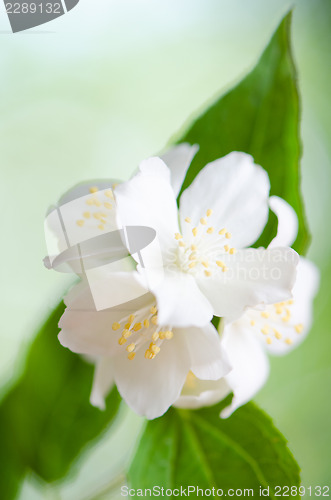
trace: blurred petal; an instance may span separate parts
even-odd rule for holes
[[[180,396],[174,405],[176,407],[190,409],[200,408],[213,405],[224,399],[231,391],[224,377],[218,380],[201,380],[195,376],[191,371],[188,375]]]
[[[90,402],[93,406],[97,407],[102,410],[105,409],[105,399],[110,391],[114,383],[114,379],[113,362],[111,358],[105,357],[100,358],[98,361],[95,369],[92,389],[90,397]]]
[[[276,215],[278,219],[278,223],[277,234],[275,238],[270,242],[269,248],[279,247],[284,246],[291,246],[295,240],[298,232],[298,219],[295,211],[286,201],[281,198],[276,196],[272,196],[269,200],[269,204],[271,209]]]
[[[297,253],[288,248],[278,248],[268,250],[260,249],[252,249],[240,250],[236,254],[224,256],[223,260],[228,269],[225,273],[220,272],[207,278],[200,276],[196,279],[200,289],[208,299],[213,308],[214,315],[226,318],[227,323],[239,318],[247,307],[253,307],[259,304],[268,304],[291,298],[291,293],[296,277],[296,267],[298,260]]]
[[[232,370],[225,378],[234,395],[230,406],[224,409],[221,414],[222,419],[228,417],[240,406],[251,400],[264,384],[268,378],[269,370],[269,364],[266,354],[260,341],[248,330],[230,324],[224,328],[222,343],[229,357],[232,366]]]
[[[254,164],[253,157],[244,153],[234,152],[209,164],[201,170],[192,183],[182,194],[180,202],[180,216],[181,226],[184,230],[186,226],[184,221],[187,216],[191,218],[193,226],[197,226],[201,217],[205,215],[208,209],[213,210],[213,215],[210,219],[212,225],[220,229],[225,227],[232,233],[234,246],[241,248],[249,246],[257,240],[263,229],[268,219],[268,201],[270,185],[266,171],[259,166]]]
[[[180,191],[188,169],[191,163],[199,148],[198,145],[191,145],[187,143],[183,143],[170,149],[164,154],[161,157],[161,158],[170,170],[171,174],[171,184],[172,186],[176,199]]]
[[[191,364],[190,369],[197,378],[204,380],[215,380],[219,379],[228,373],[231,369],[228,358],[224,350],[222,349],[218,333],[214,326],[210,323],[202,328],[191,327],[186,329],[187,341]]]

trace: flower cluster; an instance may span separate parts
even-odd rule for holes
[[[221,415],[228,416],[239,406],[250,400],[266,380],[268,373],[268,359],[265,353],[283,354],[300,342],[310,328],[313,300],[318,284],[318,274],[313,264],[297,255],[290,247],[297,235],[297,218],[292,208],[280,198],[269,196],[270,185],[267,173],[245,153],[234,152],[207,165],[181,195],[178,208],[177,199],[188,168],[198,148],[183,143],[162,156],[142,161],[137,172],[129,181],[115,184],[104,182],[76,188],[64,197],[48,217],[48,224],[57,241],[57,250],[47,258],[47,267],[66,268],[80,275],[80,283],[74,286],[65,298],[66,310],[61,319],[59,339],[62,345],[93,360],[96,365],[91,402],[100,408],[104,408],[104,399],[114,383],[127,404],[138,413],[152,419],[161,415],[172,405],[189,408],[211,405],[233,392],[232,404]],[[251,248],[262,232],[268,219],[269,207],[278,216],[278,233],[267,249]],[[213,317],[221,318],[219,332],[211,322]]]

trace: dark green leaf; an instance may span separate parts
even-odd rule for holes
[[[187,187],[206,164],[233,151],[241,151],[251,154],[256,162],[267,170],[271,183],[271,194],[280,196],[290,203],[296,211],[299,218],[299,232],[294,247],[299,253],[304,253],[309,239],[300,192],[300,176],[299,163],[301,152],[299,134],[299,125],[300,119],[298,95],[296,85],[296,74],[291,52],[289,31],[291,19],[290,12],[283,20],[254,70],[234,88],[214,103],[205,113],[200,116],[178,142],[199,143],[200,149],[187,174],[183,188]],[[267,246],[276,230],[277,219],[272,215],[263,235],[258,244]]]
[[[33,344],[27,359],[26,368],[20,380],[4,399],[0,408],[0,424],[2,464],[10,456],[10,468],[13,477],[5,476],[1,482],[2,486],[14,491],[17,484],[17,478],[27,469],[31,469],[46,481],[54,481],[65,475],[74,459],[87,443],[94,439],[106,428],[116,415],[120,402],[120,398],[116,390],[112,391],[107,400],[107,410],[103,412],[89,405],[89,397],[94,369],[79,357],[61,346],[57,338],[59,320],[64,310],[64,305],[60,304],[44,325]],[[1,498],[11,499],[9,494],[0,494]]]
[[[250,403],[236,411],[229,419],[223,420],[219,417],[220,411],[230,402],[226,401],[213,407],[194,411],[170,409],[164,417],[148,422],[129,472],[129,481],[133,488],[152,488],[156,486],[167,488],[187,487],[191,485],[207,489],[213,488],[226,490],[231,488],[238,489],[254,489],[254,497],[258,497],[259,487],[270,488],[268,498],[274,498],[274,486],[300,486],[299,468],[287,447],[285,439],[273,425],[270,418],[255,405]]]

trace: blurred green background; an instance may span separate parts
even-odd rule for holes
[[[253,66],[285,12],[294,5],[293,42],[302,102],[302,137],[304,152],[302,164],[302,186],[312,238],[309,256],[320,267],[322,276],[321,289],[315,304],[315,324],[310,336],[300,348],[284,358],[273,359],[270,380],[256,400],[271,416],[289,441],[290,447],[302,468],[302,485],[327,485],[331,480],[331,433],[330,429],[331,341],[329,330],[331,255],[328,215],[331,205],[331,108],[330,89],[331,67],[331,0],[299,0],[295,2],[280,0],[153,0],[81,0],[77,7],[64,17],[25,33],[11,34],[3,3],[0,7],[0,120],[2,244],[0,381],[3,395],[22,368],[26,350],[33,338],[34,332],[55,305],[72,280],[69,276],[47,271],[42,264],[46,249],[43,230],[44,215],[47,207],[72,185],[85,179],[108,177],[127,178],[140,160],[159,151],[191,115],[213,96],[236,82]],[[113,498],[110,493],[98,494],[127,460],[142,420],[129,412],[115,435],[107,433],[99,443],[88,450],[74,466],[70,479],[65,483],[50,486],[42,484],[34,477],[26,477],[20,500],[48,499],[79,500],[90,498]]]

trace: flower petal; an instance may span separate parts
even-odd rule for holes
[[[225,398],[231,391],[224,377],[218,380],[201,380],[190,373],[187,378],[180,396],[173,406],[181,408],[191,409],[195,409],[207,406],[212,406]]]
[[[169,407],[177,400],[185,381],[189,368],[189,357],[186,349],[185,336],[177,334],[173,339],[164,342],[158,355],[153,360],[145,359],[143,349],[138,351],[134,360],[130,361],[127,357],[127,353],[114,358],[115,379],[119,392],[128,405],[137,413],[151,419],[157,418],[166,412]]]
[[[94,356],[113,356],[122,351],[118,343],[120,333],[112,329],[113,323],[121,323],[122,319],[138,309],[144,304],[150,304],[150,296],[148,294],[136,300],[115,308],[98,311],[95,309],[94,302],[90,289],[85,280],[73,287],[65,299],[67,307],[59,322],[59,326],[61,330],[58,337],[61,344],[76,353]]]
[[[233,369],[225,378],[234,395],[231,404],[221,412],[221,417],[225,418],[231,415],[235,409],[249,401],[257,393],[267,380],[269,372],[269,365],[267,357],[261,344],[257,338],[252,334],[250,330],[246,330],[235,325],[230,324],[225,327],[223,334],[222,343],[229,357]]]
[[[186,329],[187,342],[191,363],[190,370],[195,376],[202,380],[217,380],[227,374],[231,369],[228,358],[224,350],[222,349],[218,332],[212,324],[210,322],[202,328],[191,327]]]
[[[185,230],[184,219],[189,216],[194,226],[198,225],[200,218],[204,216],[208,209],[213,209],[213,214],[210,218],[211,225],[220,228],[226,227],[233,235],[234,246],[241,248],[248,246],[255,242],[261,233],[268,219],[268,200],[270,185],[266,171],[259,166],[254,164],[252,157],[244,153],[234,152],[209,164],[199,173],[189,188],[185,190],[181,197],[180,204],[180,215],[181,227]]]
[[[188,169],[191,163],[199,148],[199,145],[191,145],[187,143],[183,143],[172,148],[162,155],[161,158],[169,168],[171,173],[171,184],[172,186],[176,199],[180,191]]]
[[[282,336],[282,341],[274,341],[270,344],[266,346],[268,351],[275,355],[282,355],[290,351],[303,341],[307,335],[312,325],[313,309],[313,301],[319,286],[319,272],[315,265],[307,259],[301,257],[297,269],[297,278],[293,290],[293,305],[289,306],[290,314],[290,319],[286,322],[282,321],[281,316],[278,316],[278,322],[271,322],[271,327],[277,329]]]
[[[271,209],[276,215],[278,219],[278,223],[277,234],[275,238],[270,242],[269,248],[284,246],[291,246],[295,240],[298,232],[298,219],[295,211],[286,201],[281,198],[276,196],[272,196],[269,200],[269,204]]]
[[[141,163],[139,172],[130,180],[118,186],[115,190],[119,226],[146,226],[156,230],[156,236],[162,248],[168,247],[170,241],[174,241],[174,235],[178,230],[178,221],[176,200],[170,182],[170,172],[168,168],[160,158],[151,158]]]
[[[260,304],[270,304],[291,298],[291,291],[295,281],[298,256],[292,249],[286,248],[265,249],[251,249],[241,250],[233,255],[224,254],[223,261],[228,269],[224,274],[220,271],[207,278],[200,276],[196,279],[200,289],[212,305],[214,316],[225,317],[227,322],[233,321],[241,316],[247,307],[254,307]]]
[[[110,391],[114,383],[114,377],[113,362],[111,358],[107,357],[102,357],[97,361],[94,374],[93,383],[92,389],[90,397],[90,402],[93,406],[97,407],[102,410],[106,409],[105,408],[105,399]]]
[[[157,300],[159,323],[163,325],[174,325],[178,327],[185,327],[193,325],[198,327],[206,325],[212,319],[213,311],[209,302],[200,290],[193,276],[184,273],[176,272],[172,273],[165,271],[163,279],[158,286],[152,290]]]

